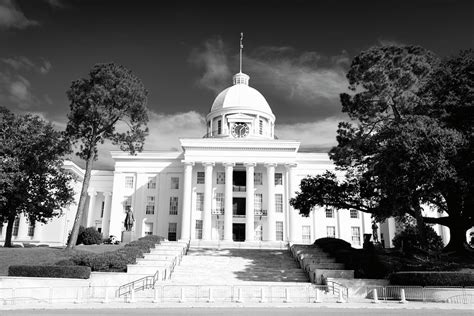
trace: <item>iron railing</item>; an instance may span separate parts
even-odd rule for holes
[[[404,293],[404,299],[408,301],[431,302],[459,303],[468,304],[474,304],[474,287],[433,287],[411,286],[373,286],[371,287],[367,287],[366,298],[371,299],[375,299],[375,289],[377,292],[377,299],[386,301],[391,300],[402,300],[402,289]]]

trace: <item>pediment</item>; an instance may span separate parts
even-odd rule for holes
[[[237,113],[235,114],[227,115],[227,118],[228,122],[252,122],[254,119],[254,117],[246,114],[241,113]]]

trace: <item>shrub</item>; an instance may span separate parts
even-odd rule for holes
[[[62,278],[67,278],[88,279],[90,276],[91,270],[89,267],[79,266],[35,266],[15,265],[11,265],[8,270],[8,275],[11,276],[34,277]]]
[[[62,260],[61,260],[55,263],[55,265],[60,266],[75,266],[76,264],[73,260],[69,259],[64,259]]]
[[[440,251],[444,248],[443,242],[441,238],[434,230],[431,226],[426,226],[426,234],[425,239],[421,238],[418,228],[412,225],[407,225],[404,230],[394,236],[393,241],[394,248],[411,251],[415,249],[419,249],[431,251]]]
[[[154,242],[156,244],[160,244],[164,239],[165,238],[160,236],[154,235],[147,235],[138,239],[139,241],[144,240],[146,240]]]
[[[99,233],[95,227],[88,227],[79,232],[77,242],[77,244],[81,244],[81,243],[85,245],[100,244],[102,243],[102,235],[100,232]]]
[[[465,272],[437,272],[415,271],[409,272],[398,272],[390,274],[390,284],[397,285],[427,286],[474,286],[474,274]]]
[[[125,245],[125,247],[135,247],[140,249],[144,252],[150,252],[150,251],[151,248],[155,248],[155,242],[148,240],[135,240],[137,241],[133,241]]]
[[[323,238],[317,239],[313,244],[317,246],[328,252],[333,251],[339,249],[349,249],[351,248],[351,244],[341,239],[326,237],[328,238]]]

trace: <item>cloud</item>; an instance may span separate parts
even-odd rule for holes
[[[301,142],[301,147],[312,148],[322,148],[327,149],[337,144],[336,140],[337,124],[344,119],[340,117],[329,117],[319,121],[290,124],[281,124],[275,126],[275,134],[281,139],[297,140]]]
[[[202,76],[198,79],[197,84],[216,93],[216,94],[229,85],[229,80],[231,73],[229,68],[227,55],[225,52],[224,42],[219,38],[207,40],[204,44],[203,47],[195,49],[192,51],[188,61],[204,71],[203,72]]]
[[[52,64],[48,61],[42,58],[39,62],[34,62],[30,59],[24,56],[14,56],[16,57],[4,58],[0,59],[3,63],[7,65],[17,71],[25,70],[26,71],[34,71],[43,74],[47,74],[51,70]]]
[[[0,29],[8,29],[13,28],[20,29],[24,29],[30,26],[40,25],[37,21],[28,19],[24,14],[18,7],[14,0],[0,0]]]

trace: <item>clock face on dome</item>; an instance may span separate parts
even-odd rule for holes
[[[235,123],[232,128],[232,135],[237,138],[241,138],[246,137],[249,133],[249,126],[245,123]]]

